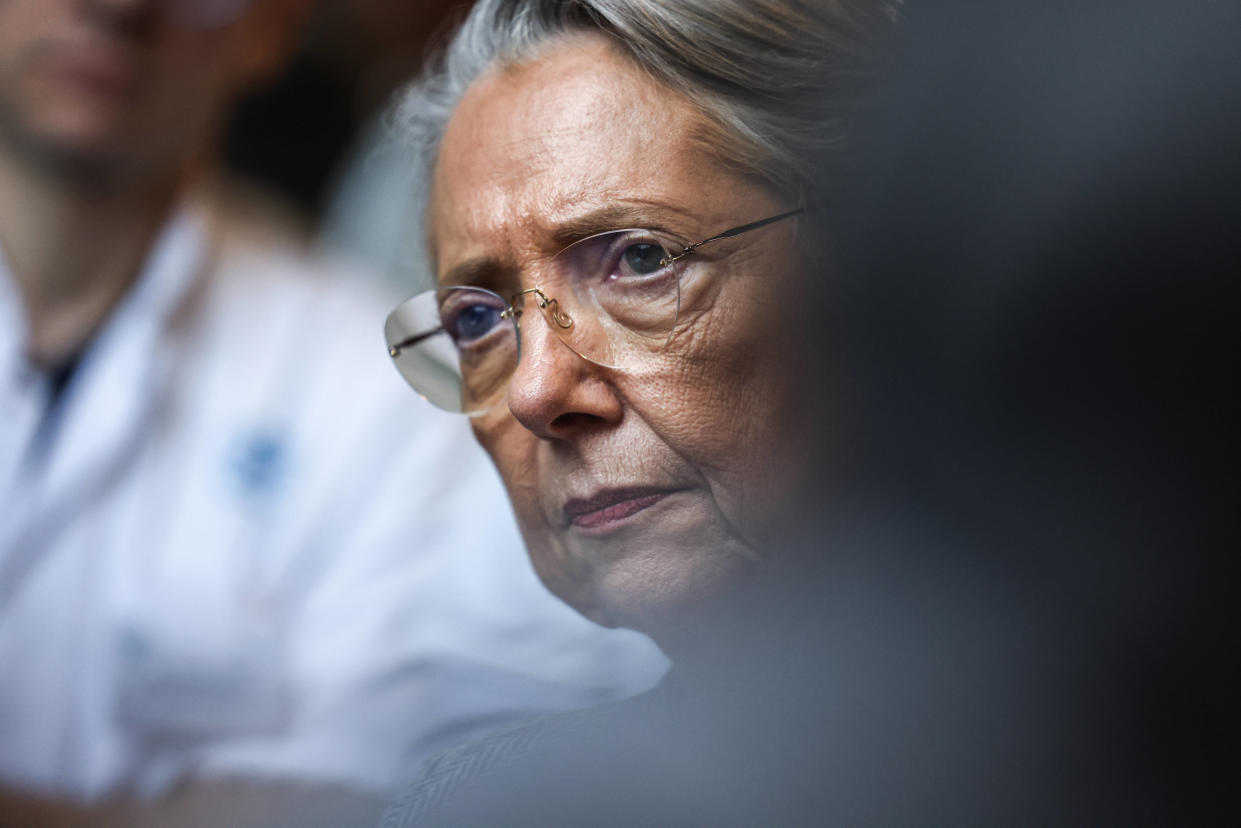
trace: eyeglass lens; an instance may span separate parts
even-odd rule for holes
[[[665,261],[680,246],[667,238],[646,230],[622,230],[585,238],[560,252],[538,274],[539,289],[507,299],[487,289],[472,287],[445,287],[416,296],[393,311],[385,327],[386,340],[402,375],[421,395],[442,409],[468,414],[482,413],[503,404],[503,393],[519,359],[519,325],[543,324],[534,318],[541,314],[549,327],[569,347],[587,360],[621,370],[632,368],[665,346],[675,329],[679,305],[679,272],[684,265]]]

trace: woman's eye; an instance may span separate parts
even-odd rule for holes
[[[450,336],[457,344],[466,344],[474,342],[486,336],[501,323],[502,309],[484,304],[469,304],[454,310],[443,318],[443,326]]]
[[[622,260],[627,270],[634,275],[647,275],[657,272],[663,265],[668,254],[660,245],[649,243],[635,243],[627,246],[622,253]]]

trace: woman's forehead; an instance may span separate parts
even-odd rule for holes
[[[688,99],[645,74],[603,37],[582,37],[543,51],[536,60],[491,70],[469,89],[446,129],[435,173],[432,204],[433,233],[437,249],[501,234],[550,237],[563,222],[617,205],[650,205],[653,210],[674,210],[700,202],[708,213],[721,202],[720,168],[695,138],[704,118]]]

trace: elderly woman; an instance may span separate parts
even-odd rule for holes
[[[438,287],[395,309],[385,328],[391,355],[408,382],[432,404],[468,415],[509,489],[536,571],[552,591],[599,624],[629,626],[650,634],[675,660],[693,660],[704,647],[722,597],[763,563],[775,508],[795,492],[804,461],[807,412],[789,366],[810,357],[806,344],[822,340],[821,321],[800,322],[805,285],[832,273],[821,252],[829,206],[820,202],[823,150],[845,137],[848,106],[877,32],[890,18],[887,3],[834,0],[596,0],[577,2],[482,0],[454,40],[440,70],[415,89],[401,108],[431,181],[426,217]]]
[[[771,539],[810,468],[807,437],[813,417],[793,366],[824,357],[826,321],[805,312],[811,282],[831,278],[829,181],[835,167],[823,160],[848,135],[850,108],[877,42],[894,17],[890,2],[864,0],[481,0],[452,42],[439,69],[415,87],[401,106],[400,124],[413,142],[429,183],[425,217],[437,287],[400,305],[385,325],[389,351],[401,373],[425,399],[469,418],[508,488],[534,567],[553,592],[595,622],[647,632],[670,655],[677,675],[734,664],[731,645],[745,634],[774,548]]]

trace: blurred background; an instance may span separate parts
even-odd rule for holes
[[[396,90],[419,70],[427,54],[451,31],[453,22],[461,19],[472,4],[467,0],[317,0],[304,38],[290,64],[273,82],[248,94],[239,105],[226,135],[224,159],[232,170],[279,195],[313,227],[320,227],[328,214],[331,198],[355,152],[365,152],[359,145]]]
[[[471,0],[315,0],[313,13],[299,47],[287,67],[272,82],[249,92],[239,103],[227,130],[221,155],[231,174],[258,187],[289,212],[324,248],[360,263],[404,293],[413,293],[427,283],[419,245],[407,232],[418,223],[412,215],[415,174],[387,129],[385,114],[396,93],[416,74],[469,11]]]

